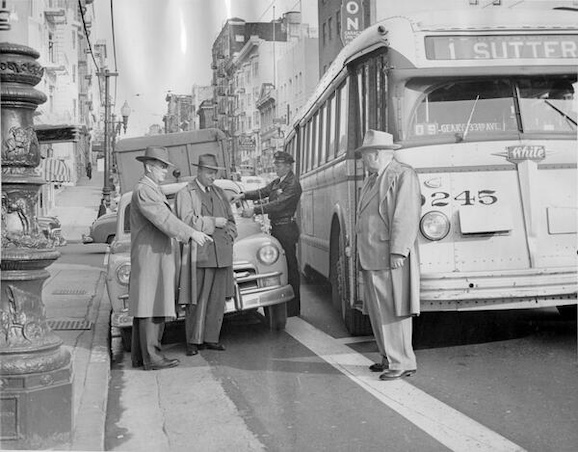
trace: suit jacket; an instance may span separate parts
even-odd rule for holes
[[[302,191],[301,185],[293,171],[290,171],[282,182],[279,177],[261,189],[245,192],[245,198],[249,200],[262,200],[261,206],[255,206],[255,213],[268,214],[271,221],[272,220],[294,216]]]
[[[210,196],[202,191],[195,178],[185,187],[178,192],[175,198],[175,210],[178,217],[196,230],[203,232],[212,237],[215,242],[200,247],[194,242],[183,244],[181,250],[182,254],[180,271],[178,304],[196,304],[197,291],[196,286],[196,267],[216,267],[220,268],[233,266],[233,246],[237,233],[236,225],[232,210],[225,193],[219,186],[211,185],[213,200],[212,206]],[[225,228],[215,228],[215,217],[224,217],[228,220]]]
[[[183,241],[192,233],[191,227],[186,225],[173,214],[170,206],[160,187],[147,177],[143,177],[136,185],[131,200],[130,218],[131,230],[131,272],[129,286],[129,314],[136,317],[175,317],[175,298],[176,268],[173,238]]]
[[[372,187],[366,182],[362,189],[358,206],[356,227],[357,249],[360,265],[364,270],[383,271],[391,271],[395,307],[397,315],[419,314],[419,259],[417,238],[421,211],[421,196],[419,180],[414,170],[409,166],[400,163],[394,159],[377,179]],[[390,268],[391,253],[407,256],[402,268],[394,269]]]

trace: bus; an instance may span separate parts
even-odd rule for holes
[[[360,146],[366,129],[388,131],[402,148],[394,152],[398,161],[411,165],[418,172],[422,194],[422,214],[418,241],[421,265],[421,310],[430,311],[498,310],[556,306],[563,313],[575,312],[577,289],[577,108],[573,93],[577,89],[578,12],[502,10],[498,12],[481,10],[474,13],[439,11],[391,17],[373,24],[341,50],[294,121],[284,143],[285,150],[293,155],[303,191],[298,214],[300,227],[299,257],[302,273],[318,273],[330,280],[333,300],[351,334],[368,334],[371,329],[363,308],[363,283],[359,275],[355,245],[356,206],[366,173],[353,151]]]

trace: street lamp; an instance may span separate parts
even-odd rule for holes
[[[112,154],[110,160],[111,164],[108,169],[110,173],[115,171],[116,166],[116,157],[114,153],[116,147],[116,143],[117,135],[119,135],[122,127],[125,135],[127,130],[128,120],[131,112],[131,108],[126,100],[121,108],[121,114],[122,120],[115,121],[116,114],[112,114],[111,127],[111,150]],[[111,174],[105,174],[105,178],[108,177],[105,181],[110,181]]]

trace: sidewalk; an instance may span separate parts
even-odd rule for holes
[[[109,331],[110,304],[105,288],[105,270],[87,265],[62,263],[58,260],[47,269],[51,275],[43,287],[43,300],[49,325],[62,340],[64,346],[71,352],[73,369],[73,430],[70,443],[61,446],[60,450],[104,450],[104,435],[110,372]],[[92,180],[83,177],[76,186],[63,188],[57,195],[56,206],[50,213],[60,219],[63,229],[62,233],[68,243],[79,242],[83,233],[87,233],[89,227],[96,217],[101,197],[103,173],[95,172]]]

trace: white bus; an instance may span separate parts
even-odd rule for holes
[[[578,12],[509,10],[461,12],[443,11],[389,18],[374,24],[344,48],[328,69],[285,140],[285,150],[295,156],[303,193],[300,204],[300,265],[304,274],[312,269],[331,280],[334,306],[340,310],[351,334],[365,334],[370,324],[363,313],[362,288],[357,269],[354,231],[356,205],[365,174],[361,163],[353,154],[368,128],[388,131],[401,146],[395,158],[414,167],[419,175],[422,193],[422,216],[419,235],[421,266],[421,311],[448,311],[506,309],[558,306],[560,310],[574,311],[577,291],[577,152],[576,101],[578,50]]]

